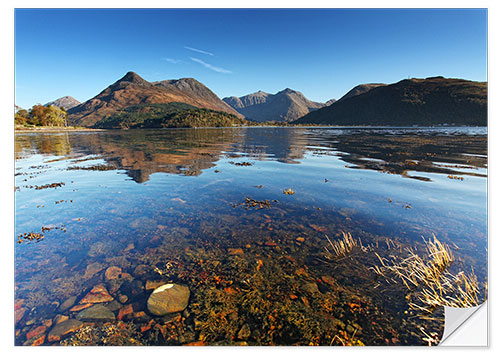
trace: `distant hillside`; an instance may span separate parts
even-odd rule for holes
[[[328,106],[338,101],[335,99],[332,99],[328,100],[326,103],[325,101],[325,106]]]
[[[186,103],[199,108],[203,108],[221,111],[241,117],[244,117],[216,96],[213,92],[201,83],[191,78],[184,78],[176,80],[169,80],[151,83],[145,80],[133,72],[128,72],[124,77],[108,87],[95,97],[69,110],[69,122],[74,125],[91,127],[100,120],[107,116],[112,115],[125,108],[137,105],[144,104]]]
[[[142,104],[128,107],[120,110],[97,121],[93,126],[94,128],[109,129],[150,128],[159,128],[174,127],[178,128],[199,127],[228,127],[247,123],[244,119],[240,118],[235,115],[220,111],[216,111],[208,109],[202,109],[183,103],[168,103],[166,104]]]
[[[300,92],[288,88],[275,94],[271,94],[261,91],[240,97],[231,97],[223,98],[224,101],[248,119],[259,122],[272,121],[290,122],[312,111],[324,106],[323,103],[314,102],[309,100]]]
[[[385,86],[388,84],[374,83],[371,83],[367,84],[361,84],[353,88],[349,91],[342,97],[337,101],[341,101],[361,94],[365,93],[374,88],[380,87],[381,86]]]
[[[49,106],[51,105],[56,106],[60,108],[65,108],[63,109],[68,110],[82,103],[70,96],[65,96],[56,100],[46,103],[45,106]]]
[[[459,79],[449,79],[441,77],[433,77],[424,79],[408,79],[389,85],[377,85],[362,93],[355,95],[345,96],[335,103],[329,106],[308,114],[292,123],[297,124],[352,125],[386,125],[390,126],[435,125],[443,124],[456,125],[487,126],[487,83],[470,81]]]

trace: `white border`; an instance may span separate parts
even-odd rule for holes
[[[493,253],[496,224],[493,218],[496,212],[497,191],[496,186],[496,166],[500,152],[497,138],[498,102],[497,88],[498,38],[499,19],[497,15],[498,4],[494,1],[444,1],[440,0],[406,1],[322,1],[310,0],[306,2],[293,0],[256,0],[246,3],[225,0],[199,1],[194,0],[172,1],[157,1],[143,0],[139,2],[127,0],[113,1],[94,0],[80,1],[17,1],[3,0],[1,4],[0,20],[2,43],[2,70],[1,123],[2,163],[4,167],[2,178],[2,236],[2,283],[3,289],[1,301],[2,312],[1,347],[6,356],[33,353],[44,355],[65,355],[69,352],[73,355],[102,354],[117,354],[134,355],[138,353],[156,354],[160,353],[205,354],[217,356],[226,353],[246,355],[283,353],[294,356],[312,353],[323,355],[374,353],[415,355],[423,353],[443,353],[444,349],[455,354],[490,353],[496,349],[495,341],[490,338],[491,348],[424,348],[402,347],[380,348],[374,347],[352,348],[326,348],[290,347],[272,348],[268,347],[252,348],[173,348],[149,347],[143,350],[139,348],[70,348],[31,348],[13,347],[13,275],[14,218],[13,209],[14,205],[13,194],[14,177],[13,124],[12,119],[14,98],[13,54],[14,39],[14,8],[44,7],[49,8],[113,8],[117,7],[140,8],[186,8],[190,7],[207,8],[211,7],[248,8],[254,7],[269,8],[298,8],[307,6],[309,8],[488,8],[488,45],[489,121],[489,252],[491,257]],[[491,299],[495,297],[496,277],[490,273],[495,272],[495,259],[489,259],[490,280],[489,285],[490,316],[496,316],[496,303]],[[489,337],[495,332],[490,324]]]

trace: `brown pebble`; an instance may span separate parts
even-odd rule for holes
[[[36,336],[38,336],[45,333],[47,327],[43,325],[41,325],[29,331],[26,335],[26,337],[28,340]]]
[[[117,317],[118,320],[122,320],[125,316],[133,313],[133,309],[132,304],[130,304],[123,306],[119,311]]]
[[[111,280],[116,279],[121,276],[122,270],[122,269],[116,266],[110,266],[105,272],[105,280],[107,281]]]
[[[89,303],[93,304],[97,303],[108,302],[114,300],[114,298],[110,295],[109,294],[105,286],[101,284],[94,286],[92,290],[81,300],[79,304],[85,304]]]
[[[145,289],[148,290],[153,290],[165,284],[165,282],[163,281],[153,281],[147,280],[146,282]]]
[[[56,325],[69,319],[69,317],[65,315],[58,315],[60,314],[56,315],[53,321]]]
[[[69,310],[69,311],[74,312],[80,311],[87,308],[91,307],[94,304],[90,303],[85,303],[87,304],[82,304],[76,305]]]
[[[15,324],[17,324],[22,318],[27,310],[26,308],[22,307],[16,310],[15,311]]]
[[[27,340],[23,345],[26,346],[39,346],[43,344],[45,340],[45,336],[43,333],[42,335],[33,337],[32,338]]]

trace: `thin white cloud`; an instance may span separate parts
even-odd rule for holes
[[[162,60],[164,60],[170,63],[175,64],[183,63],[183,61],[178,59],[168,58],[162,58]]]
[[[201,60],[197,58],[190,57],[191,60],[200,64],[207,68],[216,72],[222,73],[226,73],[228,74],[232,73],[231,71],[223,68],[214,66]]]
[[[210,52],[194,48],[186,46],[184,46],[184,48],[189,50],[192,51],[207,55],[212,56],[214,56],[214,54]]]

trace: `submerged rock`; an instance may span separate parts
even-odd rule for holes
[[[99,263],[95,262],[88,265],[87,265],[85,273],[83,278],[86,280],[90,279],[91,278],[96,274],[105,268]]]
[[[109,322],[115,320],[115,315],[108,308],[103,305],[95,305],[78,313],[77,317],[79,320],[93,322]]]
[[[69,318],[69,317],[65,315],[61,315],[59,314],[55,316],[53,320],[53,323],[57,325],[58,324],[68,320]]]
[[[29,339],[22,344],[25,346],[38,346],[43,344],[45,340],[45,335],[43,334],[41,335],[35,336]]]
[[[89,303],[95,304],[96,303],[108,302],[114,300],[114,298],[110,295],[109,294],[105,286],[101,284],[94,286],[93,288],[80,302],[81,305]]]
[[[105,280],[107,281],[119,278],[122,272],[122,269],[116,266],[110,266],[105,272]]]
[[[147,301],[147,307],[150,312],[155,315],[162,316],[170,313],[182,311],[187,307],[190,294],[189,288],[185,286],[176,284],[165,284],[154,290]]]
[[[67,299],[59,306],[59,310],[62,312],[68,309],[74,305],[76,301],[77,297],[78,296],[73,296]]]
[[[146,290],[153,290],[165,284],[165,281],[155,281],[147,280],[145,287]]]
[[[64,321],[54,326],[54,327],[49,333],[47,337],[49,342],[53,342],[58,341],[65,335],[78,330],[79,329],[83,326],[83,322],[74,319],[70,319],[65,321]]]
[[[26,334],[26,338],[29,339],[33,338],[34,337],[39,336],[45,333],[47,327],[43,325],[41,325],[31,330]]]

